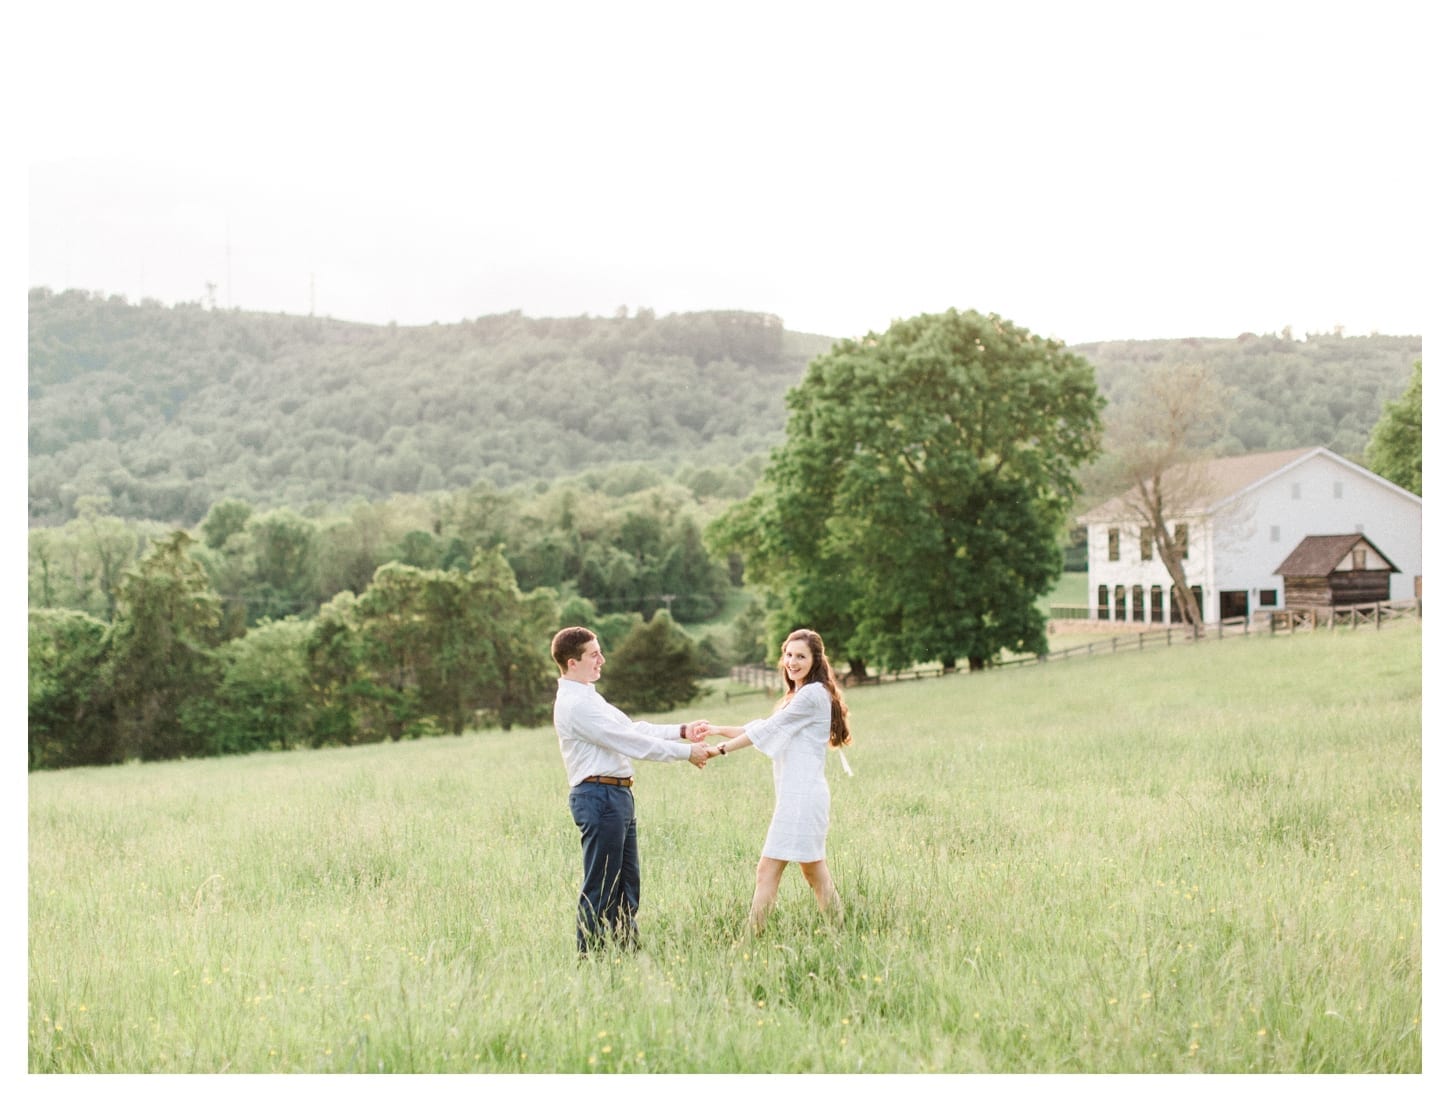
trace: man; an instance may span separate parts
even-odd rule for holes
[[[555,634],[550,651],[561,673],[554,711],[554,722],[570,787],[570,810],[582,836],[583,880],[578,904],[577,943],[581,956],[602,945],[606,933],[627,949],[637,948],[636,913],[639,905],[640,881],[631,759],[662,761],[688,760],[701,769],[711,753],[703,741],[708,724],[666,725],[632,721],[594,689],[605,661],[597,636],[586,628],[570,627]]]

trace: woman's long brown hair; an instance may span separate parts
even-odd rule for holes
[[[787,698],[805,684],[818,683],[824,686],[831,700],[830,746],[835,747],[850,745],[852,740],[848,720],[848,710],[843,701],[820,635],[811,629],[798,629],[790,634],[782,644],[782,656],[780,667],[787,691]],[[784,657],[785,646],[793,641],[804,642],[809,649],[813,660],[811,669],[801,685],[794,685],[785,670]]]

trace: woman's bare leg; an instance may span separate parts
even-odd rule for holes
[[[753,934],[759,934],[763,929],[770,912],[775,904],[781,879],[787,862],[769,857],[762,857],[757,865],[755,890],[750,908],[749,919],[750,929]]]
[[[813,891],[820,911],[834,922],[839,922],[843,913],[843,908],[825,859],[813,862],[802,862],[801,867],[802,873]]]

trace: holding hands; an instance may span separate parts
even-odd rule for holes
[[[731,748],[730,741],[742,735],[743,729],[739,727],[726,727],[706,723],[704,727],[705,735],[722,739],[722,741],[709,748],[709,757],[724,756]],[[748,738],[736,742],[733,748],[738,750],[743,745],[749,745]]]
[[[707,736],[726,738],[738,733],[739,729],[730,729],[714,725],[704,720],[698,720],[681,726],[681,736],[694,744],[691,748],[689,760],[698,768],[703,768],[706,762],[712,758],[725,755],[727,751],[723,744],[708,745],[703,742]]]
[[[687,724],[682,724],[680,730],[681,737],[692,743],[689,759],[690,763],[701,769],[713,754],[710,749],[703,741],[710,725],[705,720],[698,720]]]

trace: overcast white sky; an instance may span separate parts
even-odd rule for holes
[[[536,316],[735,309],[776,312],[789,328],[851,337],[921,312],[974,308],[1064,340],[1232,335],[1255,330],[1424,333],[1433,296],[1424,278],[1433,177],[1423,170],[1428,135],[1438,135],[1428,4],[1122,3],[775,3],[243,4],[64,4],[23,16],[24,127],[29,169],[29,284],[182,301],[381,323],[451,322],[514,309]]]

